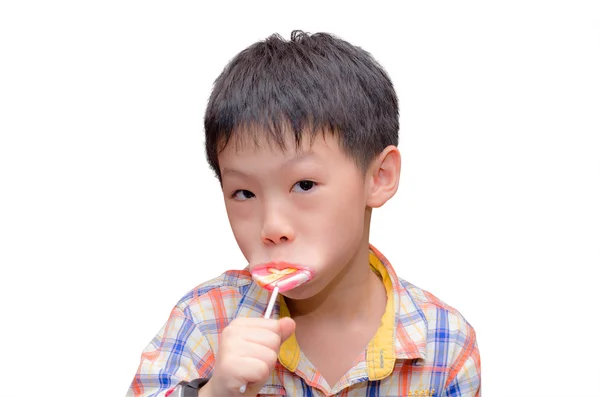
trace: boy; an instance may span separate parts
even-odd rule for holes
[[[243,271],[231,271],[192,290],[177,304],[163,328],[145,350],[127,396],[432,396],[480,396],[480,364],[475,332],[461,314],[427,292],[397,277],[387,259],[368,242],[372,208],[380,207],[395,194],[399,182],[398,107],[396,94],[388,75],[367,52],[333,36],[294,31],[288,43],[275,34],[239,53],[216,80],[205,114],[206,148],[208,160],[222,186],[227,213],[236,240],[249,265]],[[277,272],[292,267],[309,271],[311,280],[279,295],[271,319],[263,318],[271,294],[253,282],[251,271],[268,264]]]

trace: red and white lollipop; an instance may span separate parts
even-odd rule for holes
[[[278,287],[279,292],[284,292],[290,290],[299,286],[310,280],[312,276],[311,272],[305,269],[300,269],[293,267],[286,267],[280,268],[272,267],[267,265],[257,268],[252,271],[252,276],[255,282],[264,289],[271,291]]]

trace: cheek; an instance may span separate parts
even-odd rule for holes
[[[364,207],[358,199],[355,197],[348,200],[338,207],[336,214],[335,225],[335,229],[337,232],[337,238],[338,243],[346,248],[356,247],[360,240],[361,240],[364,228]]]
[[[236,241],[240,249],[245,257],[248,258],[249,248],[255,232],[254,227],[255,222],[251,216],[252,212],[248,208],[244,208],[240,205],[232,205],[230,206],[226,206],[229,222]]]
[[[366,204],[363,185],[353,178],[347,178],[348,182],[338,189],[339,193],[336,201],[334,210],[338,217],[338,221],[342,223],[354,224],[358,222],[362,225],[362,221]]]
[[[364,226],[365,202],[363,193],[359,186],[347,186],[334,190],[335,194],[329,195],[326,199],[327,205],[323,206],[317,222],[317,233],[321,239],[335,251],[347,249],[356,246],[362,237]]]

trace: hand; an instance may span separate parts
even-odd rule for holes
[[[236,318],[222,332],[218,353],[215,359],[215,365],[211,379],[204,387],[199,390],[199,396],[223,397],[240,396],[256,396],[267,380],[276,363],[281,344],[293,334],[296,324],[292,318],[283,318],[279,320],[259,318]],[[246,393],[241,394],[239,390],[242,385],[247,385]]]

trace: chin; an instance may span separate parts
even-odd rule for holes
[[[279,293],[282,295],[287,299],[294,300],[301,300],[308,299],[315,295],[315,293],[303,291],[298,291],[301,289],[299,288],[295,288],[297,289],[287,291],[283,293]]]
[[[308,282],[293,289],[279,293],[284,296],[288,299],[295,300],[302,300],[311,298],[321,292],[322,289],[319,289],[317,285],[313,283],[316,280],[313,278]]]

